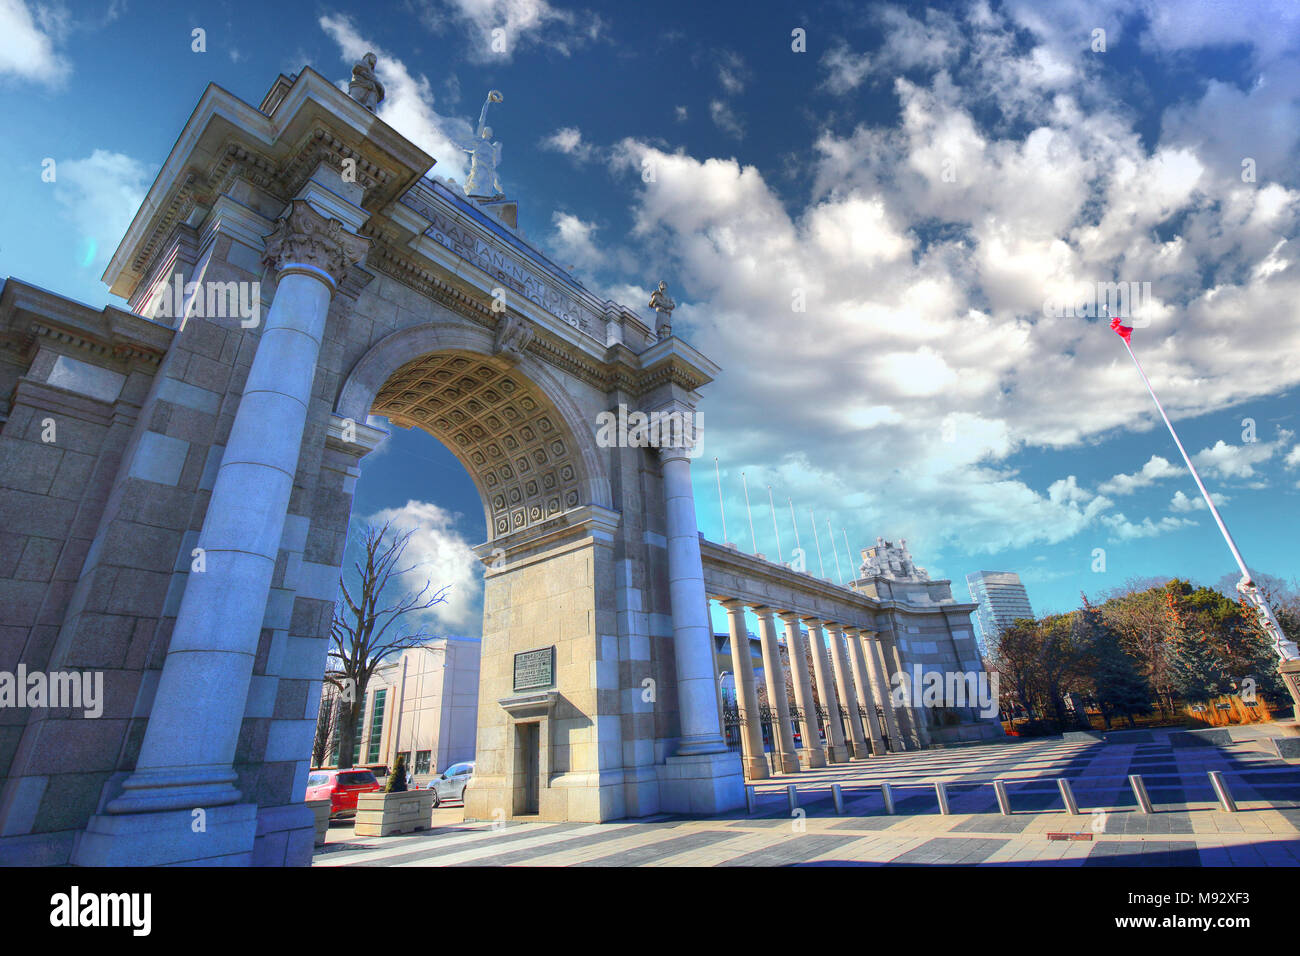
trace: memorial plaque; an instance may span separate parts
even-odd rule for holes
[[[517,691],[546,688],[554,685],[555,646],[519,653],[514,656],[513,690]]]

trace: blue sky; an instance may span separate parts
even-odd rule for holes
[[[786,498],[794,499],[806,548],[815,509],[829,568],[826,521],[858,551],[879,536],[907,538],[916,560],[966,598],[964,575],[980,568],[1021,572],[1036,611],[1064,610],[1133,576],[1178,575],[1213,584],[1233,564],[1118,339],[1094,318],[1044,315],[1043,305],[1104,281],[1151,282],[1133,342],[1250,563],[1285,579],[1298,575],[1300,272],[1297,260],[1300,23],[1292,3],[1195,4],[1032,2],[919,5],[739,3],[567,4],[530,0],[457,0],[388,4],[278,3],[269,29],[266,3],[0,3],[0,98],[8,124],[0,159],[12,173],[0,209],[0,271],[96,305],[111,301],[99,275],[207,81],[257,104],[277,73],[308,65],[341,82],[359,53],[375,49],[388,96],[379,114],[438,158],[434,173],[464,181],[464,162],[447,141],[466,134],[490,87],[506,94],[490,120],[505,149],[500,173],[528,236],[600,293],[640,309],[661,277],[678,301],[673,327],[725,370],[703,393],[705,449],[695,471],[701,530],[722,538],[712,458],[720,459],[730,540],[751,548],[739,473],[748,478],[759,551],[776,555],[766,489],[773,486],[784,550],[793,544]],[[366,467],[354,511],[417,523],[423,567],[457,594],[434,627],[477,634],[480,586],[467,547],[485,539],[481,505],[463,469],[432,437],[398,431]],[[40,179],[45,159],[56,160],[55,182]],[[792,50],[794,29],[805,30],[806,53]],[[203,28],[206,52],[193,52],[193,29]]]

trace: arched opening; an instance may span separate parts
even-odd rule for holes
[[[597,655],[596,579],[610,563],[609,533],[619,519],[608,507],[608,484],[595,449],[594,432],[556,378],[534,361],[509,362],[486,351],[475,330],[421,327],[396,332],[374,346],[356,365],[342,387],[335,415],[360,421],[376,415],[397,428],[428,433],[444,447],[420,456],[445,466],[452,458],[463,467],[483,507],[483,539],[472,549],[483,576],[481,640],[475,673],[474,776],[465,797],[466,819],[540,815],[552,819],[605,819],[623,814],[602,782],[595,746],[597,716],[607,703],[577,663]],[[446,768],[429,741],[420,742],[409,705],[387,720],[403,719],[385,753],[406,755],[408,764],[428,771],[415,780],[426,784]],[[380,455],[370,465],[362,458],[354,516],[367,509],[366,481],[380,469],[420,467],[409,455]],[[455,485],[455,474],[438,467],[418,499],[438,503],[440,480]],[[366,721],[375,707],[367,701]]]

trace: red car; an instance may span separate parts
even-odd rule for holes
[[[356,815],[358,794],[377,791],[381,788],[373,772],[367,769],[319,769],[310,771],[306,787],[305,800],[329,799],[331,803],[331,818]]]

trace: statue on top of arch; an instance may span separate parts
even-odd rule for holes
[[[373,113],[385,96],[384,88],[375,75],[377,59],[373,52],[368,52],[354,64],[348,90],[349,96]]]
[[[489,104],[503,102],[503,94],[497,90],[490,90],[480,114],[474,141],[453,141],[456,146],[470,155],[471,166],[464,188],[465,194],[470,198],[495,200],[505,198],[497,170],[501,160],[502,143],[491,141],[492,129],[485,124]]]

